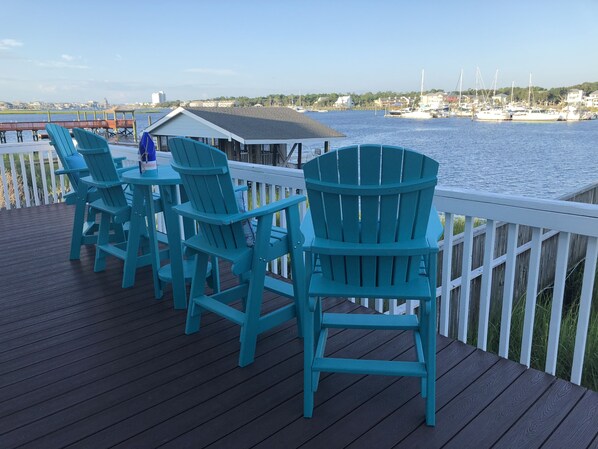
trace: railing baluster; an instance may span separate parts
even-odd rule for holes
[[[31,205],[31,198],[29,190],[29,184],[28,179],[25,162],[24,159],[24,154],[20,153],[22,154],[19,154],[19,159],[22,175],[24,195],[25,195],[25,199],[26,207],[30,207]]]
[[[530,365],[533,334],[533,328],[535,320],[536,303],[538,286],[538,281],[540,265],[540,260],[542,241],[542,229],[534,227],[532,231],[531,248],[528,274],[523,332],[522,338],[520,363],[529,367]]]
[[[570,238],[570,233],[566,232],[561,232],[558,239],[556,264],[551,315],[547,348],[545,372],[555,375],[556,370],[560,332],[563,304],[565,284],[567,272],[567,268]]]
[[[461,279],[462,279],[460,295],[458,332],[458,339],[466,344],[467,338],[469,316],[470,288],[470,279],[472,264],[473,230],[473,219],[470,215],[465,217],[464,237],[463,246],[462,269]]]
[[[6,209],[9,210],[11,209],[9,189],[9,185],[7,181],[6,168],[5,170],[4,158],[0,156],[0,174],[2,178],[2,183],[4,195]]]
[[[34,153],[30,152],[32,153],[29,153],[29,161],[30,169],[32,180],[32,184],[34,196],[35,205],[38,206],[40,205],[40,201],[37,184],[37,177],[35,167],[35,160]]]
[[[41,174],[44,199],[44,204],[49,204],[48,188],[47,183],[45,169],[44,154],[41,150],[39,153],[39,163]]]
[[[53,201],[55,204],[58,200],[57,192],[56,191],[56,179],[53,153],[50,150],[48,153],[48,163],[52,188],[52,195]]]
[[[448,336],[450,313],[450,300],[452,288],[451,289],[452,267],[453,233],[453,222],[454,218],[452,213],[445,213],[445,224],[443,250],[442,273],[441,300],[439,330],[442,335]]]
[[[494,252],[496,229],[496,224],[494,220],[488,220],[486,224],[483,263],[483,269],[480,294],[479,319],[478,328],[477,347],[485,351],[487,346],[487,342],[492,285],[493,269],[492,262],[494,258]]]
[[[516,252],[518,233],[518,224],[509,223],[508,228],[508,234],[504,285],[500,335],[499,348],[499,355],[508,359],[511,324],[515,274],[516,258]]]
[[[591,313],[592,299],[598,255],[598,238],[589,236],[586,251],[586,256],[580,301],[578,314],[578,318],[572,369],[571,378],[571,382],[577,384],[581,384],[589,323]]]
[[[18,180],[18,173],[16,169],[14,158],[14,154],[9,154],[9,160],[12,176],[12,181],[14,192],[16,209],[21,208],[20,193],[19,185]]]

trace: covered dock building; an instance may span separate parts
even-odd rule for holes
[[[303,150],[304,144],[321,144],[325,153],[329,149],[331,140],[346,137],[342,134],[305,115],[285,107],[267,107],[187,108],[179,107],[150,126],[145,130],[157,140],[158,150],[167,152],[170,137],[184,136],[206,143],[222,150],[230,160],[268,165],[301,167],[301,163],[305,161]],[[296,154],[296,163],[291,161]]]

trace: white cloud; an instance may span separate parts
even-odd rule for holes
[[[60,60],[61,61],[30,61],[41,67],[50,68],[58,68],[79,69],[89,69],[89,66],[84,65],[80,64],[75,64],[68,61],[64,61]]]
[[[61,57],[64,60],[69,62],[74,60],[75,58],[76,57],[66,54],[62,54]]]
[[[14,48],[23,46],[23,43],[19,41],[13,39],[9,39],[8,38],[4,39],[0,39],[0,50],[10,50]]]
[[[210,75],[229,76],[233,76],[237,74],[233,70],[229,69],[206,68],[190,68],[185,70],[185,72],[194,73],[206,74]]]

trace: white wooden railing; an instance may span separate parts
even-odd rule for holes
[[[554,264],[554,282],[545,371],[554,375],[559,354],[559,338],[570,243],[573,235],[586,236],[584,270],[571,375],[571,381],[577,384],[581,383],[598,253],[598,206],[564,201],[536,199],[437,187],[434,204],[445,217],[445,239],[441,244],[441,272],[437,295],[440,301],[439,312],[439,332],[444,335],[450,335],[452,317],[456,317],[456,332],[453,336],[466,343],[473,337],[482,351],[487,349],[489,329],[492,323],[490,311],[492,303],[500,305],[500,332],[498,354],[508,358],[514,301],[525,300],[525,310],[520,362],[530,366],[540,264],[543,254],[543,243],[551,238],[557,238],[556,255],[547,262]],[[35,194],[30,198],[26,192],[6,207],[26,207],[60,201],[66,182],[62,177],[56,177],[51,170],[49,175],[39,168],[58,165],[51,148],[46,142],[32,144],[0,145],[0,172],[5,201],[10,203],[8,193],[10,187],[21,192],[33,184]],[[273,199],[304,192],[305,187],[301,170],[248,164],[230,161],[231,172],[236,182],[249,187],[250,208],[265,204]],[[381,301],[365,302],[384,313],[410,312],[412,305],[392,303],[389,310],[384,308]],[[132,164],[136,163],[136,148],[112,145],[113,156],[127,156]],[[499,227],[506,230],[506,250],[495,254],[495,242]],[[20,186],[14,177],[9,181],[6,172],[37,173],[42,183],[35,184],[35,177],[24,177]],[[499,268],[504,271],[504,282],[498,295],[492,287],[493,277]],[[460,270],[454,270],[453,252],[457,244],[461,245],[462,259]],[[517,278],[526,278],[523,298],[514,298]],[[464,232],[456,236],[452,235],[456,217],[464,217]],[[272,271],[288,277],[286,260],[271,267]],[[517,241],[521,227],[531,227],[531,240]],[[482,234],[484,238],[481,255],[474,252],[474,239]],[[477,306],[477,329],[469,329],[473,305]],[[158,153],[158,165],[169,164],[170,153]],[[529,263],[523,267],[518,257],[524,254],[529,254]],[[471,267],[474,255],[482,262],[479,267]],[[475,219],[482,219],[484,226],[474,228]],[[478,294],[472,287],[474,281],[481,282]],[[527,270],[526,277],[516,276],[516,271]],[[282,217],[278,225],[286,226]],[[454,277],[453,270],[461,273]],[[3,162],[6,154],[9,162]]]

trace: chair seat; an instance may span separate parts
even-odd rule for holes
[[[366,287],[353,285],[338,281],[333,281],[326,278],[320,273],[314,273],[311,278],[309,289],[311,295],[325,297],[333,297],[337,296],[342,297],[369,298],[402,299],[416,299],[429,300],[431,296],[429,282],[427,277],[419,277],[407,283],[400,283],[390,287],[386,287],[370,286]]]

